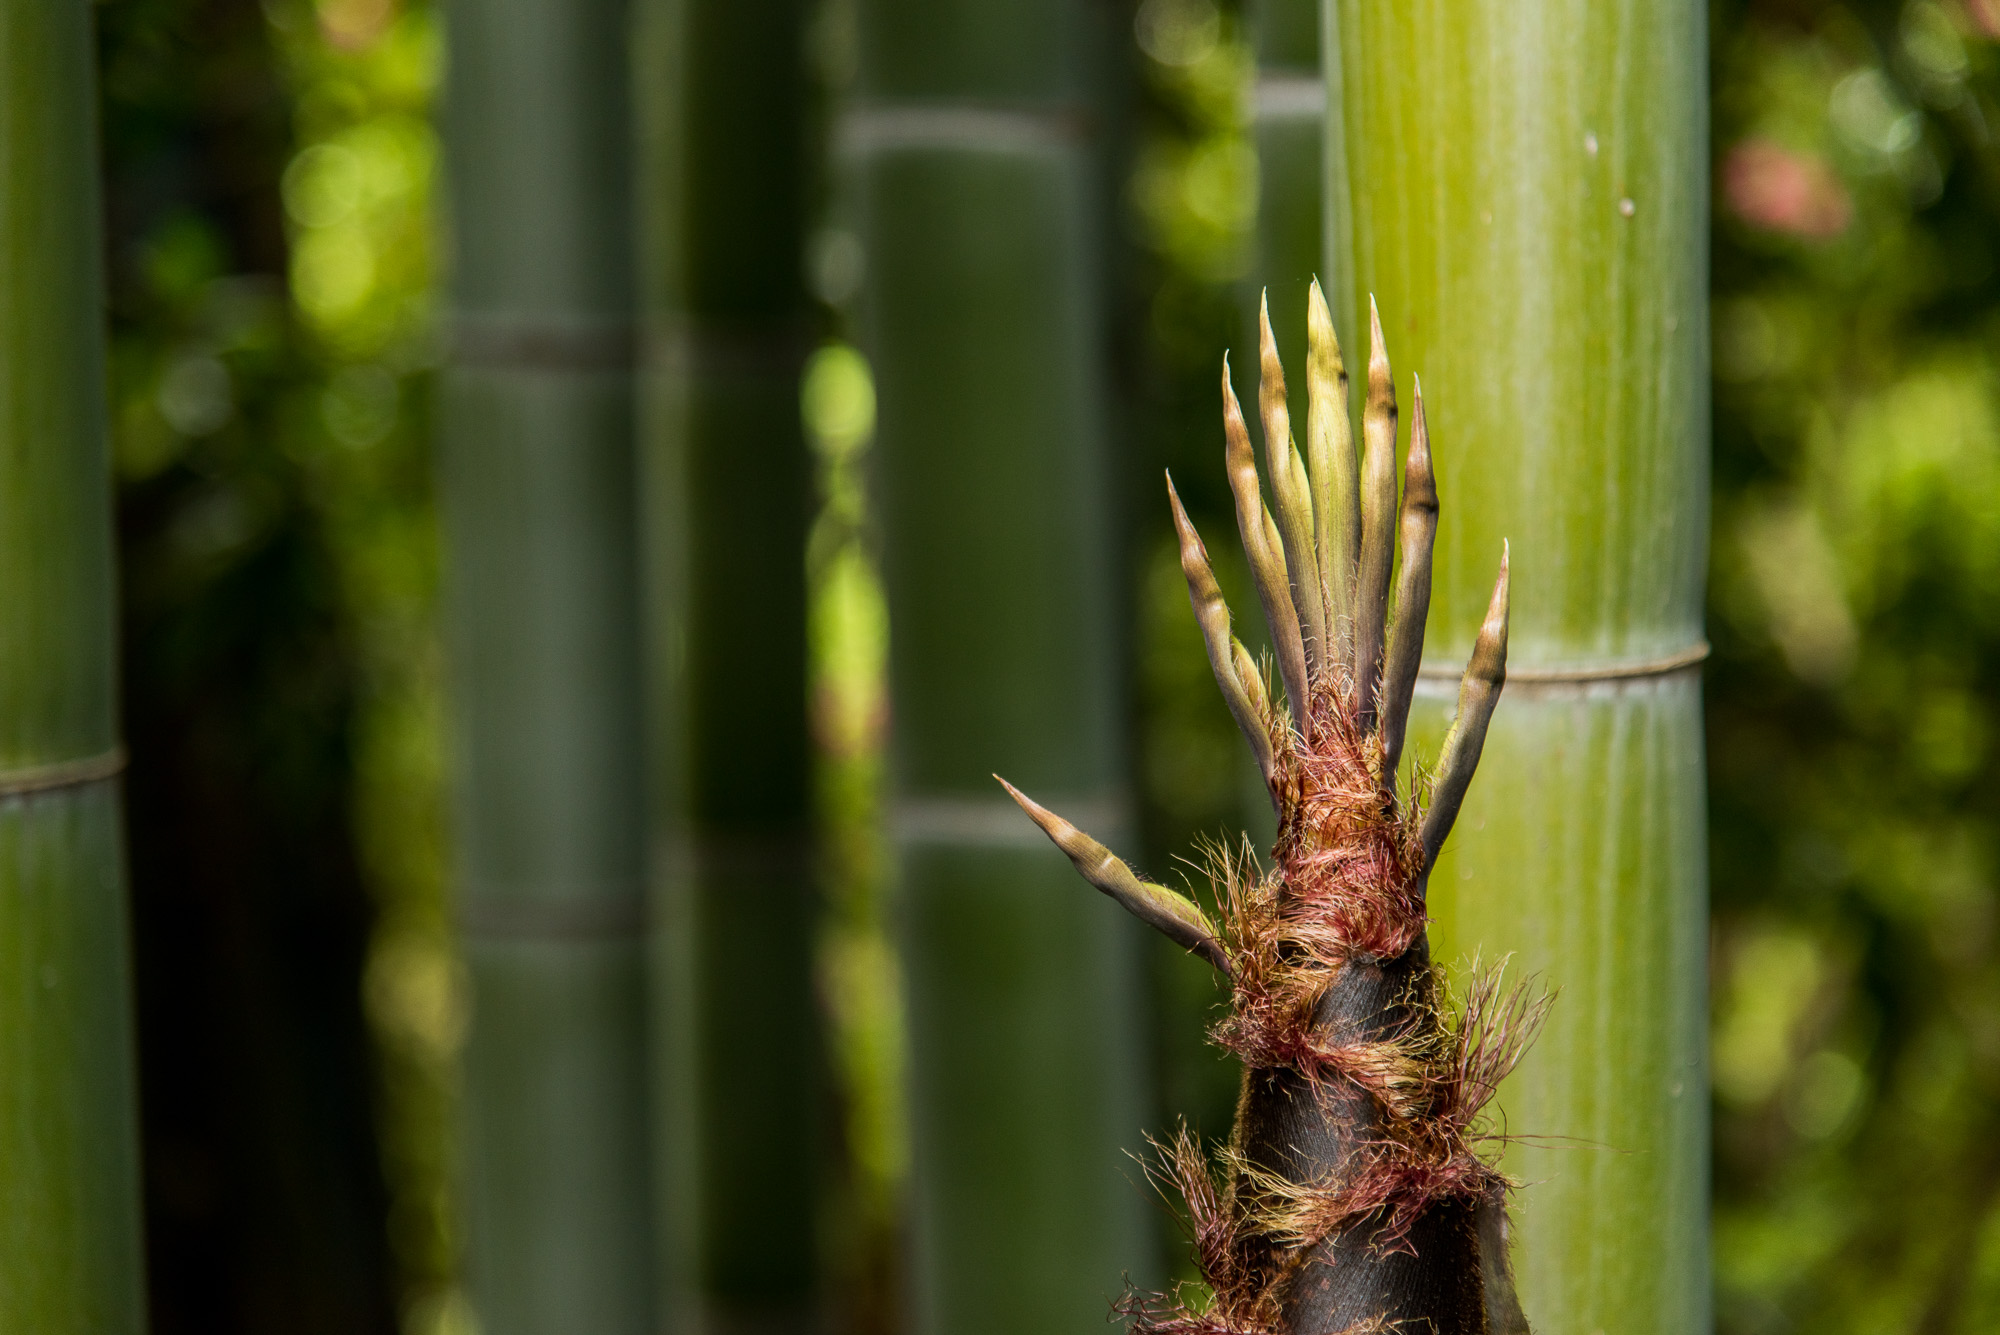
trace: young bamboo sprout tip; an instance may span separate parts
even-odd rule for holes
[[[1192,953],[1202,957],[1227,976],[1231,970],[1215,927],[1194,900],[1167,888],[1145,882],[1104,845],[1052,811],[1033,801],[995,772],[993,777],[1070,860],[1084,879],[1135,916]]]
[[[1488,609],[1476,642],[1468,673],[1492,683],[1496,689],[1504,682],[1510,618],[1510,546],[1503,539],[1503,553]]]

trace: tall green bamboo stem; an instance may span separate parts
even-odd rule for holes
[[[633,447],[627,18],[624,0],[466,0],[451,11],[448,145],[455,247],[452,362],[444,378],[442,462],[454,700],[459,918],[474,993],[466,1062],[464,1134],[470,1290],[489,1335],[651,1332],[653,1320],[642,944],[643,862]]]
[[[815,930],[806,670],[805,543],[811,486],[798,389],[813,319],[802,270],[810,166],[804,0],[653,0],[642,7],[639,52],[647,344],[645,467],[651,637],[650,706],[662,727],[655,865],[661,913],[658,1072],[665,1117],[670,1261],[677,1314],[690,1328],[714,1332],[809,1330],[815,1307],[819,1065],[812,963]]]
[[[1692,0],[1640,5],[1566,0],[1326,0],[1329,79],[1337,74],[1328,143],[1328,268],[1351,267],[1346,330],[1364,330],[1367,294],[1378,298],[1395,363],[1422,376],[1440,493],[1453,521],[1439,529],[1425,693],[1440,724],[1457,667],[1468,653],[1503,537],[1511,539],[1514,603],[1507,686],[1456,836],[1430,883],[1438,958],[1505,954],[1561,991],[1545,1032],[1502,1093],[1509,1168],[1521,1181],[1514,1263],[1528,1315],[1540,1335],[1701,1331],[1708,1327],[1704,792],[1699,681],[1707,494],[1707,381],[1704,7]]]
[[[1098,1330],[1145,1235],[1147,1204],[1122,1153],[1144,1116],[1137,1095],[1136,944],[1113,904],[1077,893],[1070,870],[992,781],[991,772],[1058,796],[1113,833],[1130,829],[1117,686],[1105,427],[1098,186],[1088,110],[1098,10],[1077,0],[861,0],[858,94],[841,127],[850,189],[866,248],[863,330],[877,378],[879,493],[891,627],[894,795],[900,929],[907,993],[913,1161],[913,1329],[926,1335]]]
[[[114,692],[111,503],[104,399],[103,297],[90,5],[83,0],[0,0],[0,1328],[63,1335],[135,1335],[144,1329],[133,1058]]]

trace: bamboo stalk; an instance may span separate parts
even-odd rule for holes
[[[90,6],[82,0],[0,0],[0,460],[0,811],[0,1328],[62,1335],[137,1334],[145,1329],[128,953],[118,773],[123,764],[114,714],[112,537],[104,394],[103,296]]]
[[[1094,7],[1079,0],[861,0],[857,93],[842,122],[847,180],[866,251],[862,330],[877,382],[879,491],[890,624],[899,928],[907,993],[912,1149],[911,1328],[920,1335],[1098,1331],[1145,1240],[1151,1207],[1125,1173],[1141,1125],[1136,941],[1116,904],[1076,892],[1072,870],[988,777],[995,769],[1110,843],[1129,846],[1107,496],[1100,189],[1090,112]]]
[[[452,360],[443,377],[441,450],[449,638],[454,679],[458,916],[474,994],[465,1065],[463,1161],[467,1180],[468,1280],[475,1308],[488,1335],[654,1330],[642,944],[643,864],[635,536],[626,6],[618,0],[469,0],[452,10],[447,145],[454,231]]]
[[[656,737],[654,840],[660,945],[655,1082],[664,1111],[663,1184],[675,1320],[706,1331],[805,1331],[815,1322],[821,1131],[818,1028],[812,979],[817,905],[812,882],[805,589],[810,472],[799,407],[799,378],[814,320],[801,275],[809,181],[804,0],[650,0],[639,7],[638,75],[647,364],[642,433],[650,638],[648,696]]]
[[[1358,323],[1373,292],[1402,366],[1422,372],[1447,523],[1438,530],[1432,635],[1409,748],[1434,754],[1449,699],[1449,669],[1467,661],[1495,551],[1511,537],[1515,588],[1506,703],[1493,718],[1481,770],[1519,778],[1473,785],[1429,888],[1439,958],[1505,954],[1561,992],[1544,1033],[1503,1096],[1510,1173],[1531,1184],[1517,1197],[1515,1265],[1527,1314],[1540,1335],[1703,1330],[1708,1326],[1704,1008],[1705,886],[1699,683],[1684,664],[1700,645],[1706,505],[1706,409],[1704,8],[1691,0],[1632,7],[1577,0],[1328,0],[1325,10],[1342,116],[1328,147],[1329,259],[1356,275],[1345,315]]]

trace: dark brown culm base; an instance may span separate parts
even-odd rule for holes
[[[1506,1180],[1480,1151],[1493,1144],[1478,1117],[1540,1023],[1548,1001],[1476,968],[1455,1005],[1429,957],[1424,887],[1470,782],[1505,676],[1508,594],[1506,557],[1460,691],[1457,715],[1433,771],[1413,765],[1415,793],[1399,802],[1396,777],[1422,648],[1438,507],[1419,387],[1399,503],[1395,392],[1378,319],[1373,319],[1361,453],[1349,426],[1347,378],[1325,300],[1315,283],[1309,312],[1310,418],[1305,458],[1294,444],[1267,311],[1262,323],[1260,406],[1273,510],[1266,507],[1249,434],[1224,365],[1225,453],[1244,546],[1270,628],[1282,700],[1232,630],[1202,542],[1169,488],[1190,595],[1217,681],[1265,776],[1280,823],[1268,869],[1247,848],[1214,852],[1215,918],[1184,894],[1142,880],[1102,845],[1008,785],[1012,794],[1092,884],[1230,978],[1233,1006],[1211,1036],[1245,1063],[1234,1133],[1212,1158],[1183,1130],[1154,1172],[1184,1196],[1206,1294],[1130,1295],[1120,1306],[1137,1335],[1364,1335],[1395,1330],[1444,1335],[1527,1335],[1507,1261]]]
[[[1310,1251],[1289,1257],[1267,1246],[1272,1283],[1281,1295],[1282,1329],[1294,1332],[1342,1332],[1378,1321],[1408,1329],[1507,1334],[1527,1331],[1506,1266],[1503,1199],[1497,1194],[1482,1198],[1449,1197],[1428,1208],[1409,1228],[1406,1247],[1390,1252],[1377,1243],[1385,1221],[1378,1212],[1337,1231]],[[1336,1182],[1361,1148],[1384,1137],[1380,1109],[1373,1097],[1359,1090],[1318,1092],[1296,1071],[1283,1067],[1245,1071],[1235,1130],[1246,1161],[1293,1183]],[[1337,972],[1314,1017],[1314,1027],[1332,1042],[1379,1041],[1436,1019],[1432,1013],[1406,1003],[1431,989],[1428,943],[1421,937],[1400,959],[1387,962],[1355,961]],[[1250,1188],[1240,1178],[1233,1186],[1240,1195]]]

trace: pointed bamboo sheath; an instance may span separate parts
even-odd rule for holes
[[[620,0],[469,0],[452,8],[446,144],[454,227],[452,353],[441,401],[448,630],[453,672],[458,909],[474,995],[463,1086],[468,1276],[481,1327],[491,1335],[653,1332],[642,954],[642,834],[633,444],[627,12]]]
[[[1100,189],[1090,132],[1091,38],[1104,9],[1078,0],[861,0],[859,85],[842,121],[844,174],[867,254],[862,331],[878,389],[877,475],[889,606],[900,937],[907,992],[912,1133],[912,1330],[920,1335],[1098,1332],[1128,1269],[1143,1265],[1152,1205],[1126,1175],[1141,1124],[1135,937],[1115,904],[1077,891],[1073,871],[987,777],[996,768],[1083,825],[1091,808],[1115,823],[1126,806],[1115,655],[1100,306]]]
[[[90,6],[82,0],[0,0],[0,1329],[64,1335],[137,1335],[144,1330],[136,1125],[114,695],[110,485],[104,407],[103,308]]]
[[[1505,707],[1496,715],[1483,762],[1522,781],[1473,785],[1429,889],[1439,958],[1505,954],[1561,992],[1548,1027],[1501,1100],[1516,1142],[1505,1166],[1531,1185],[1518,1199],[1515,1261],[1525,1308],[1539,1335],[1662,1335],[1708,1327],[1704,1009],[1705,883],[1699,685],[1685,665],[1699,654],[1706,507],[1705,124],[1704,7],[1692,0],[1614,6],[1585,0],[1332,0],[1325,8],[1342,114],[1328,149],[1328,266],[1352,271],[1342,328],[1365,328],[1367,294],[1377,297],[1398,367],[1422,373],[1446,521],[1438,528],[1431,642],[1408,750],[1434,754],[1482,611],[1492,553],[1511,536],[1516,592]]]
[[[813,1324],[821,1126],[812,959],[815,928],[809,841],[805,554],[810,476],[799,407],[799,379],[812,319],[801,271],[808,190],[806,4],[799,0],[647,0],[638,7],[644,314],[647,350],[642,436],[649,637],[648,699],[656,730],[654,823],[657,957],[655,1083],[664,1116],[663,1184],[674,1320],[705,1331],[805,1332]]]

